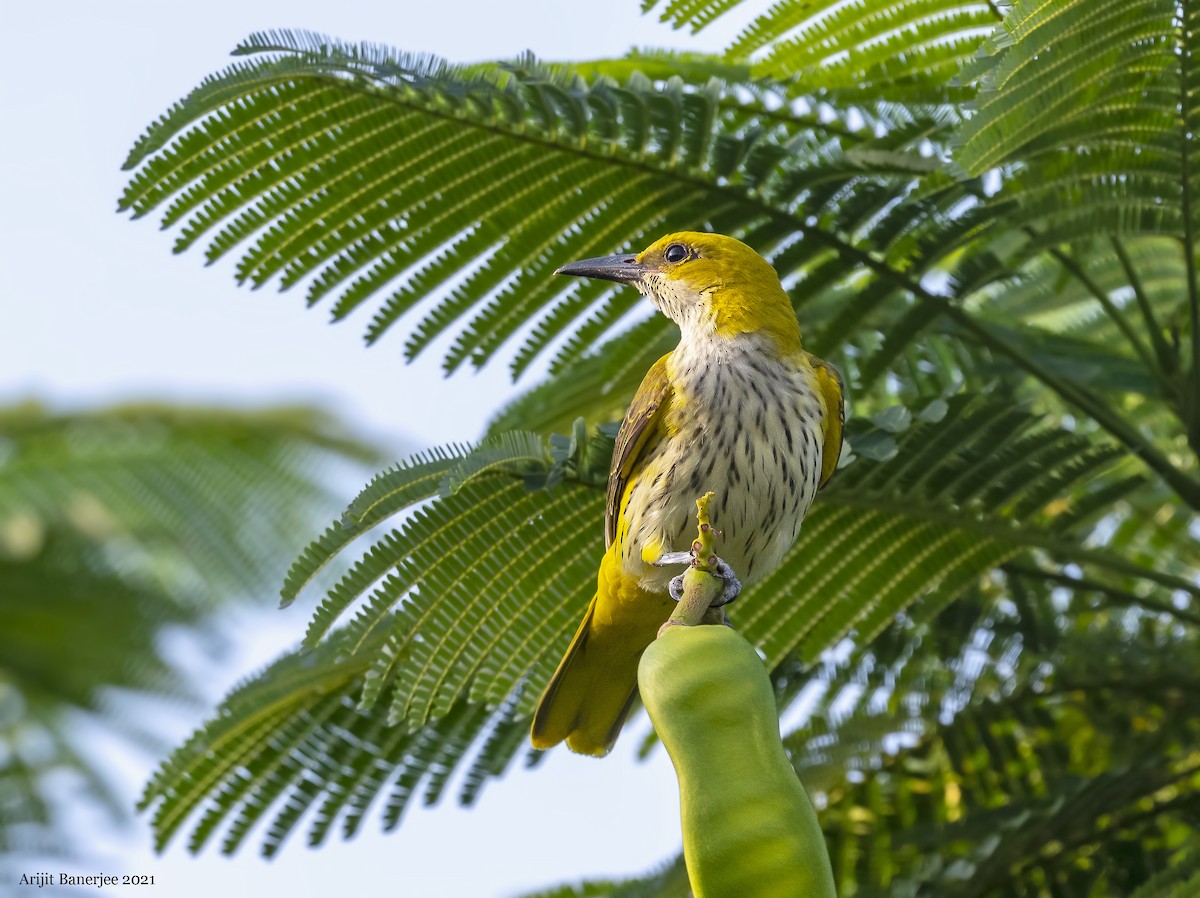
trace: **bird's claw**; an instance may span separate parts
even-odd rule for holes
[[[678,564],[690,564],[695,556],[689,551],[681,552],[670,552],[662,554],[653,564],[660,567]]]
[[[715,566],[708,572],[713,576],[724,581],[724,586],[721,596],[708,607],[712,608],[719,608],[732,602],[740,595],[741,585],[730,565],[718,557]],[[683,573],[671,579],[668,588],[669,594],[674,601],[679,602],[683,595],[684,586]],[[684,561],[691,561],[692,557],[690,553],[670,553],[674,555],[682,555]],[[658,563],[681,563],[681,561],[665,562],[666,555]]]

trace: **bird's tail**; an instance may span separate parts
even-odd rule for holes
[[[599,593],[592,601],[568,649],[540,699],[531,728],[531,742],[536,749],[547,749],[565,740],[573,752],[601,757],[611,751],[637,692],[637,667],[641,654],[654,638],[660,625],[669,615],[673,603],[666,597],[643,592],[635,588],[641,600],[626,604]]]

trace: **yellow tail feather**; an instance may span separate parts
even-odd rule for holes
[[[637,665],[643,651],[655,637],[658,628],[669,615],[673,604],[669,598],[645,592],[635,587],[615,596],[608,589],[594,597],[568,649],[540,699],[531,728],[531,742],[536,749],[547,749],[565,740],[573,752],[602,757],[609,752],[616,740],[636,694]]]

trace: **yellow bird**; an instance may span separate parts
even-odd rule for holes
[[[605,279],[634,286],[680,327],[680,344],[651,367],[636,393],[616,438],[607,492],[605,554],[600,565],[597,591],[571,644],[541,698],[532,723],[531,741],[542,750],[565,740],[572,751],[601,757],[612,748],[635,696],[638,660],[674,607],[667,588],[674,571],[657,564],[666,553],[688,550],[695,532],[695,500],[711,489],[710,520],[721,533],[716,550],[744,582],[751,583],[773,572],[796,539],[811,501],[836,468],[841,449],[844,415],[841,379],[833,367],[803,350],[794,308],[771,265],[743,242],[715,233],[679,232],[661,238],[641,253],[584,260],[563,266],[555,273]]]

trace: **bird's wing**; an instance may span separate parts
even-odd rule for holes
[[[667,362],[672,353],[667,353],[650,368],[636,392],[616,437],[608,484],[605,523],[606,549],[615,539],[622,495],[633,470],[656,439],[651,441],[651,435],[660,432],[656,422],[661,420],[670,400],[671,388],[667,372]]]
[[[818,488],[824,487],[837,467],[842,448],[844,419],[845,415],[843,383],[840,374],[831,364],[808,353],[808,358],[814,369],[818,388],[826,410],[822,423],[823,439],[822,469]]]

